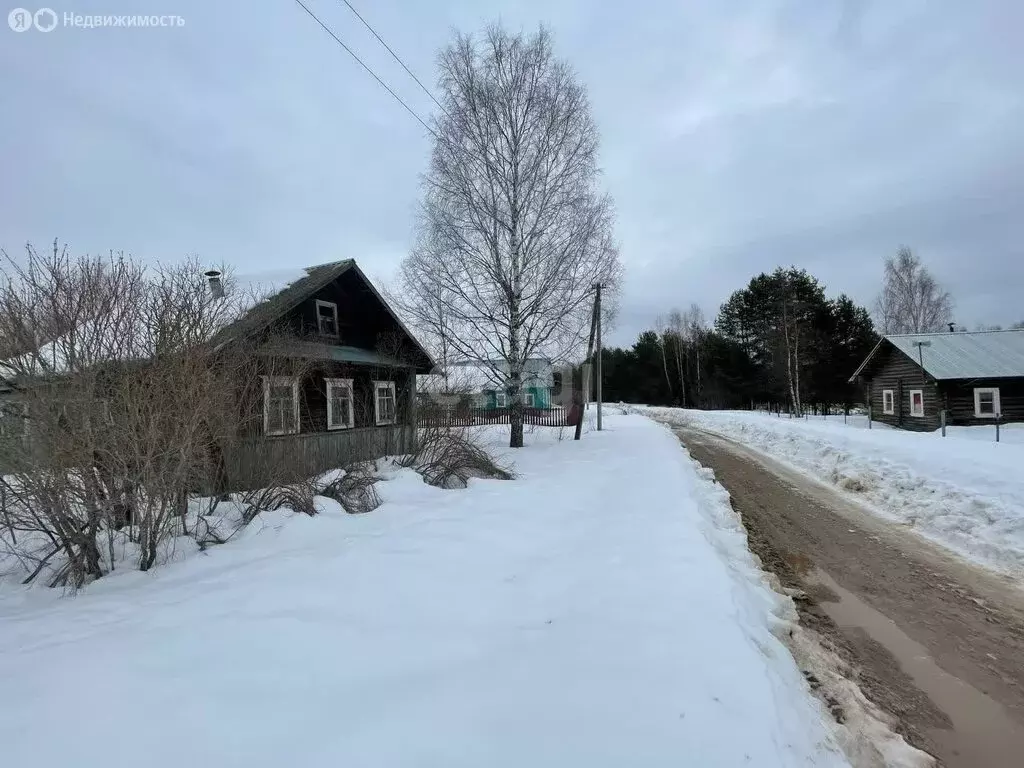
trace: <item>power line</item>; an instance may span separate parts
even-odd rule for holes
[[[330,29],[302,0],[294,0],[306,13],[318,23],[320,27],[332,37],[335,41],[340,46],[375,79],[378,84],[383,88],[432,135],[436,138],[438,137],[435,131],[391,88],[357,55],[339,38],[337,34]],[[398,58],[390,48],[380,40],[396,59]],[[419,86],[423,87],[422,82]]]
[[[429,125],[391,88],[360,58],[301,0],[294,1],[312,18],[396,100],[411,115],[437,140],[441,140],[441,136]],[[347,0],[342,0],[385,48],[444,113],[450,118],[451,115],[392,49]],[[493,165],[486,155],[482,158],[474,152],[457,143],[450,146],[475,161],[483,163],[489,170],[493,172]]]
[[[352,4],[349,0],[341,0],[373,35],[377,40],[391,55],[395,60],[416,83],[431,99],[441,110],[447,113],[447,111],[434,95],[412,71],[390,46],[364,18]]]
[[[444,106],[405,63],[392,48],[358,11],[349,0],[341,0],[373,35],[377,40],[390,54],[394,59],[449,119],[454,119],[451,114]],[[475,152],[459,144],[455,144],[451,146],[474,161],[483,163],[490,171],[494,171],[493,165],[485,155],[482,157]],[[437,133],[432,131],[436,139],[440,139]]]

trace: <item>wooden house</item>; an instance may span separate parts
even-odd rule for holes
[[[450,405],[463,399],[470,407],[487,411],[502,410],[510,407],[508,376],[508,365],[504,360],[491,363],[459,362],[449,365],[446,372],[420,377],[420,388],[426,399],[439,399],[431,396],[449,394],[449,398],[442,398]],[[524,408],[546,410],[552,408],[556,374],[550,361],[544,358],[528,358],[524,363],[520,385]]]
[[[899,428],[920,431],[931,431],[940,427],[944,417],[946,425],[968,425],[991,424],[998,419],[1004,422],[1024,421],[1024,329],[1017,330],[891,335],[884,336],[852,376],[850,382],[859,380],[866,388],[868,405],[873,419]]]
[[[239,319],[216,332],[210,341],[210,366],[229,358],[232,350],[244,350],[248,363],[232,397],[233,439],[215,450],[211,460],[216,467],[215,491],[259,487],[272,473],[276,481],[309,476],[350,462],[410,451],[415,441],[416,374],[430,372],[435,363],[352,259],[274,275],[256,276],[247,286],[261,296]],[[26,431],[27,409],[18,392],[64,376],[64,361],[56,359],[41,372],[15,380],[0,362],[0,438],[33,442]],[[218,272],[207,272],[213,302],[225,298]],[[145,358],[131,363],[142,371],[147,367]],[[96,402],[103,402],[104,393],[94,392]]]
[[[220,332],[218,342],[227,345],[238,339],[267,338],[262,350],[270,375],[262,375],[262,419],[246,420],[249,432],[230,456],[226,456],[228,481],[232,487],[251,485],[265,462],[290,461],[304,474],[314,474],[353,460],[409,451],[415,438],[416,374],[432,371],[434,362],[352,259],[304,269],[302,275],[251,309],[242,319]],[[290,360],[298,375],[286,375]]]

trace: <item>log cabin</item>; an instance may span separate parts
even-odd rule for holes
[[[871,418],[897,428],[918,431],[934,431],[944,424],[962,426],[1024,421],[1024,329],[1013,330],[885,335],[849,379],[864,384]]]

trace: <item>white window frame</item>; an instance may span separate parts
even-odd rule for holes
[[[263,376],[263,383],[264,389],[263,414],[264,434],[270,436],[294,434],[298,434],[300,429],[299,408],[299,379],[294,377],[275,377]],[[269,427],[270,404],[270,390],[272,386],[290,386],[292,390],[292,398],[295,428],[291,430],[270,431]]]
[[[882,410],[884,415],[895,415],[895,391],[891,389],[884,389],[882,392]],[[888,405],[885,404],[888,398]]]
[[[495,408],[504,408],[508,407],[508,397],[506,393],[502,392],[495,392]]]
[[[340,338],[340,330],[338,314],[338,308],[336,303],[324,300],[317,299],[315,302],[318,331],[321,336],[336,338]],[[331,333],[325,332],[322,323],[323,318],[320,311],[322,307],[328,307],[332,309],[335,332]]]
[[[325,378],[327,401],[327,430],[334,430],[348,429],[354,427],[354,396],[353,379]],[[332,390],[336,388],[348,388],[348,405],[347,422],[343,424],[336,424],[334,418]]]
[[[980,387],[973,390],[974,394],[975,418],[998,419],[1001,413],[1000,392],[998,387]],[[980,398],[982,394],[992,394],[993,398],[993,413],[982,413],[980,407]]]
[[[524,392],[524,403],[526,407],[534,407],[535,403],[535,398],[533,392]]]
[[[920,418],[925,417],[924,393],[922,389],[914,389],[909,390],[910,404],[909,412],[911,417]],[[921,406],[920,411],[916,411],[914,407],[914,395],[919,393]]]
[[[397,395],[395,389],[395,382],[388,380],[373,380],[374,394],[375,420],[377,425],[387,425],[396,423],[397,419],[398,411]],[[380,405],[379,388],[387,387],[390,390],[394,404],[394,416],[391,420],[381,418]]]

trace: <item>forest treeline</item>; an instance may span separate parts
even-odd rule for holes
[[[704,408],[748,408],[754,405],[791,409],[797,413],[824,405],[848,408],[862,400],[861,388],[847,380],[879,339],[870,312],[844,294],[829,299],[824,286],[803,268],[782,268],[755,276],[744,289],[735,291],[722,306],[713,324],[707,323],[698,307],[672,312],[658,322],[657,328],[642,332],[631,348],[604,348],[602,355],[604,400]]]

